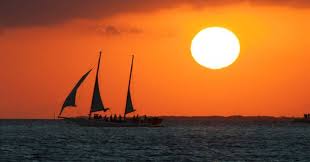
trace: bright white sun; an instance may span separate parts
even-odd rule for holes
[[[239,41],[235,34],[229,30],[225,28],[219,27],[210,27],[202,30],[196,34],[192,41],[191,47],[191,51],[192,55],[196,62],[205,67],[212,69],[220,69],[226,67],[230,65],[238,58],[240,50],[240,46]]]

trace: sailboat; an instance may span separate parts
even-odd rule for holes
[[[124,114],[123,119],[121,116],[117,117],[116,115],[102,118],[101,115],[96,114],[92,114],[101,111],[106,112],[111,109],[104,106],[100,93],[99,84],[99,75],[101,55],[101,50],[99,53],[99,57],[96,74],[95,82],[90,110],[88,116],[74,117],[66,117],[62,116],[63,111],[67,108],[76,107],[76,95],[80,86],[84,81],[92,70],[92,69],[85,73],[80,79],[69,94],[65,100],[58,116],[58,118],[64,119],[66,121],[72,122],[81,126],[107,127],[154,127],[161,126],[162,119],[158,117],[146,117],[148,116],[140,117],[137,116],[126,118],[126,115],[135,111],[132,100],[131,95],[130,87],[131,83],[133,66],[134,60],[134,55],[132,55],[132,59],[131,64],[129,80],[128,84],[127,95]]]

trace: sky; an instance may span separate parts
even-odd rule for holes
[[[112,113],[123,114],[124,110],[131,59],[131,54],[135,55],[131,90],[133,103],[137,111],[134,114],[188,116],[238,115],[253,116],[300,116],[310,111],[310,21],[310,1],[304,0],[225,0],[219,1],[187,0],[172,0],[168,1],[154,0],[116,0],[110,1],[92,0],[88,1],[76,0],[27,0],[1,0],[0,5],[0,68],[1,72],[0,91],[0,118],[53,118],[54,114],[58,114],[66,97],[82,75],[92,68],[96,68],[100,49],[102,51],[101,70],[99,74],[101,96],[105,105],[111,109]],[[190,48],[192,39],[200,30],[214,26],[224,27],[234,32],[240,40],[240,56],[231,66],[218,70],[207,69],[195,62],[191,55]],[[92,71],[80,88],[77,95],[77,107],[65,109],[64,116],[88,115],[96,72]]]

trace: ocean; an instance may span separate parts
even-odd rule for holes
[[[191,118],[185,117],[164,117],[164,127],[154,128],[106,128],[82,127],[59,120],[0,120],[0,162],[13,161],[306,161],[310,162],[310,124],[300,123],[293,123],[290,119],[280,118],[258,117],[195,117]]]

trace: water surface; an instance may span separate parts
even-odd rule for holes
[[[99,161],[182,161],[295,161],[310,161],[310,124],[293,123],[289,120],[282,119],[248,118],[231,118],[209,117],[207,118],[165,118],[164,123],[165,127],[155,128],[105,128],[83,127],[57,120],[0,120],[0,161]]]

